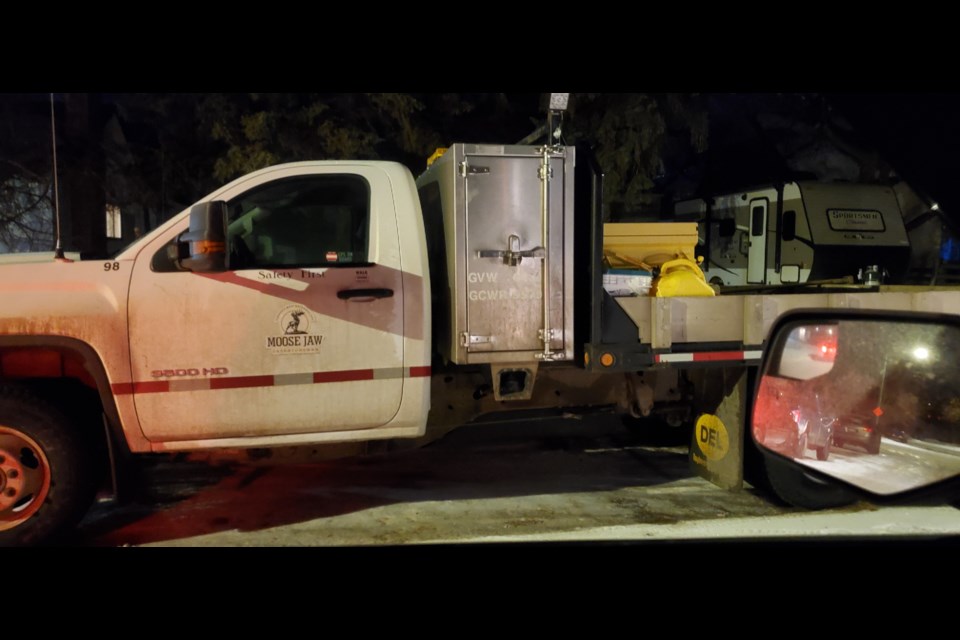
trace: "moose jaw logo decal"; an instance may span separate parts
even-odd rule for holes
[[[276,317],[276,321],[279,332],[266,337],[265,345],[268,350],[276,354],[302,354],[319,353],[324,336],[310,332],[315,325],[313,314],[306,307],[299,305],[291,305],[283,309]]]

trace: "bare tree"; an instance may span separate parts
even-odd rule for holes
[[[50,180],[35,174],[24,166],[10,160],[3,160],[5,164],[14,165],[14,170],[0,186],[0,252],[48,251],[54,247],[54,229],[51,199],[52,195]]]

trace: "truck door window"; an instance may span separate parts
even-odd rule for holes
[[[256,188],[228,202],[228,245],[230,253],[230,269],[271,268],[325,266],[346,266],[366,263],[370,204],[370,189],[366,179],[355,175],[317,175],[278,180]]]

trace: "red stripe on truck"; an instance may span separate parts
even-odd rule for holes
[[[210,378],[210,389],[226,389],[256,387],[274,386],[274,376],[270,375],[263,375],[259,376],[250,376],[222,377]]]
[[[694,361],[710,361],[733,360],[740,360],[744,359],[744,351],[726,351],[724,352],[712,352],[694,353]]]
[[[374,377],[374,370],[369,369],[363,370],[355,370],[322,372],[315,372],[313,375],[313,382],[318,383],[365,380],[372,380]]]
[[[371,369],[357,370],[329,371],[300,374],[293,374],[223,377],[201,378],[191,378],[182,380],[208,380],[210,390],[267,387],[278,385],[277,377],[284,378],[283,384],[290,384],[290,375],[304,375],[305,380],[311,380],[313,384],[371,380],[375,379],[377,370]],[[112,384],[111,389],[115,395],[122,395],[201,390],[189,388],[170,388],[170,381],[165,380],[119,383]],[[404,369],[404,377],[429,377],[431,373],[431,366],[416,366]],[[395,375],[387,377],[400,377]]]
[[[729,351],[707,352],[655,354],[654,358],[655,363],[667,363],[727,361],[759,360],[762,356],[762,351],[758,350],[749,350],[747,351]]]
[[[146,393],[165,392],[169,390],[169,381],[146,381],[144,382],[137,382],[115,383],[111,384],[111,389],[114,395],[129,395],[135,393]]]
[[[111,390],[114,395],[129,395],[133,393],[133,383],[112,383],[111,386]]]

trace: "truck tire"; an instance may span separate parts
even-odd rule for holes
[[[28,546],[51,542],[78,523],[92,503],[97,489],[92,448],[74,423],[59,410],[22,388],[0,388],[0,546]]]

